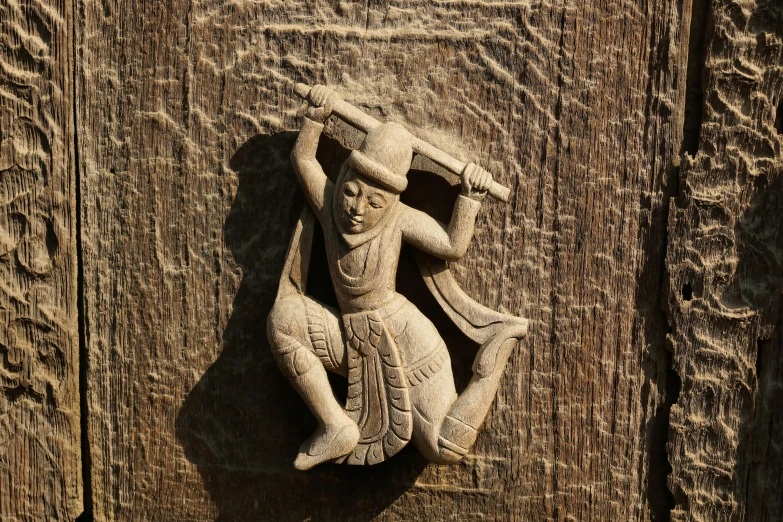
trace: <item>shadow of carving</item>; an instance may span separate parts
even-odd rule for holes
[[[670,512],[675,505],[675,495],[670,491],[667,479],[672,470],[667,451],[671,409],[678,399],[681,386],[680,377],[672,366],[672,354],[666,338],[671,329],[666,314],[666,277],[667,221],[670,198],[676,195],[678,174],[674,166],[663,172],[666,180],[661,201],[656,201],[648,195],[641,195],[640,204],[642,210],[640,228],[643,239],[641,245],[643,262],[637,284],[635,307],[638,317],[633,330],[634,346],[642,345],[646,347],[643,353],[642,366],[644,377],[641,392],[640,403],[646,406],[654,404],[655,395],[661,399],[656,405],[654,413],[645,412],[641,417],[642,423],[640,430],[645,435],[645,450],[647,457],[646,482],[646,500],[652,522],[669,522]]]
[[[411,445],[385,463],[369,467],[323,465],[306,472],[296,471],[292,464],[299,446],[317,426],[314,418],[277,367],[270,352],[265,329],[266,318],[273,305],[288,243],[304,201],[288,159],[297,133],[287,132],[274,135],[258,135],[247,141],[231,158],[230,166],[239,178],[237,192],[224,226],[224,241],[243,273],[222,338],[222,352],[187,395],[176,419],[176,434],[189,461],[196,465],[219,515],[217,520],[369,520],[381,512],[412,487],[428,462]],[[401,291],[431,318],[451,349],[458,389],[467,383],[476,349],[449,320],[426,290],[410,253],[404,252],[398,276]],[[328,303],[335,303],[327,268],[322,237],[315,237],[308,293]],[[411,194],[438,190],[440,204],[432,211],[442,219],[453,203],[457,190],[433,174],[411,172]],[[327,173],[336,173],[350,152],[328,137],[322,137],[317,156]],[[338,396],[346,394],[347,384],[337,377],[332,381]]]

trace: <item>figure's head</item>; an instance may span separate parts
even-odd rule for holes
[[[350,233],[359,233],[373,228],[383,217],[387,212],[398,201],[398,195],[375,182],[359,174],[349,168],[343,180],[338,197],[339,215],[343,228]]]
[[[375,226],[396,203],[407,184],[406,176],[412,160],[411,136],[401,125],[394,123],[387,123],[379,126],[369,132],[358,150],[353,151],[347,161],[347,171],[338,190],[338,218],[345,229],[352,233],[362,232]]]

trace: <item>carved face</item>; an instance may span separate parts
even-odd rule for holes
[[[351,233],[359,233],[371,229],[381,220],[388,210],[397,201],[397,195],[352,170],[348,170],[343,181],[338,199],[339,203],[339,218],[344,228]]]

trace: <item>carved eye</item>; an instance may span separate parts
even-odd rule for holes
[[[369,202],[370,206],[375,209],[379,209],[383,207],[384,206],[382,202],[378,200],[374,199],[370,199]]]
[[[350,185],[345,185],[344,188],[344,194],[345,194],[352,197],[357,195],[357,191],[356,191],[355,187],[354,187]]]

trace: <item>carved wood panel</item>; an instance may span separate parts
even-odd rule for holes
[[[783,8],[774,0],[607,3],[590,0],[556,2],[441,0],[173,2],[5,0],[0,9],[0,520],[73,520],[86,508],[83,520],[470,520],[776,520],[781,510],[780,440],[782,281]],[[316,428],[312,416],[276,366],[265,332],[292,230],[304,201],[288,159],[304,110],[293,90],[296,82],[327,84],[377,120],[399,122],[418,137],[461,160],[478,162],[512,190],[508,204],[489,200],[479,213],[476,235],[465,257],[450,266],[460,286],[480,304],[530,319],[530,332],[512,357],[477,443],[457,466],[435,466],[410,447],[381,465],[362,468],[326,465],[301,473],[292,466],[300,442]],[[417,272],[413,249],[404,247],[397,286],[435,325],[448,346],[458,391],[467,385],[476,348],[442,312]],[[457,177],[417,156],[401,201],[446,221],[459,190]],[[364,134],[333,117],[315,155],[332,179]],[[334,305],[322,236],[316,233],[308,287],[314,297]],[[346,383],[333,379],[338,394],[346,395]],[[81,438],[81,412],[89,432]]]
[[[643,520],[650,516],[646,497],[651,476],[662,485],[666,474],[651,467],[649,437],[663,393],[665,321],[660,308],[667,175],[677,156],[683,124],[681,19],[675,2],[607,7],[599,2],[542,4],[521,2],[293,2],[250,3],[174,2],[166,5],[126,2],[83,3],[84,61],[78,72],[86,95],[79,111],[83,133],[85,298],[91,385],[88,392],[95,515],[102,519],[260,519],[404,518],[413,512],[426,519],[468,518],[479,513],[487,519]],[[275,367],[263,326],[273,301],[287,243],[302,201],[288,162],[301,102],[291,94],[297,82],[330,84],[350,101],[381,120],[395,120],[455,156],[477,160],[513,190],[510,204],[487,203],[467,257],[454,268],[462,286],[479,302],[531,319],[531,334],[512,359],[496,403],[470,457],[454,468],[427,465],[413,452],[404,452],[385,465],[361,470],[327,466],[302,474],[291,467],[299,442],[314,428],[312,418]],[[333,122],[318,157],[333,169],[362,136]],[[455,373],[469,369],[471,344],[450,333],[456,352]],[[430,200],[447,196],[448,184],[433,182]]]

